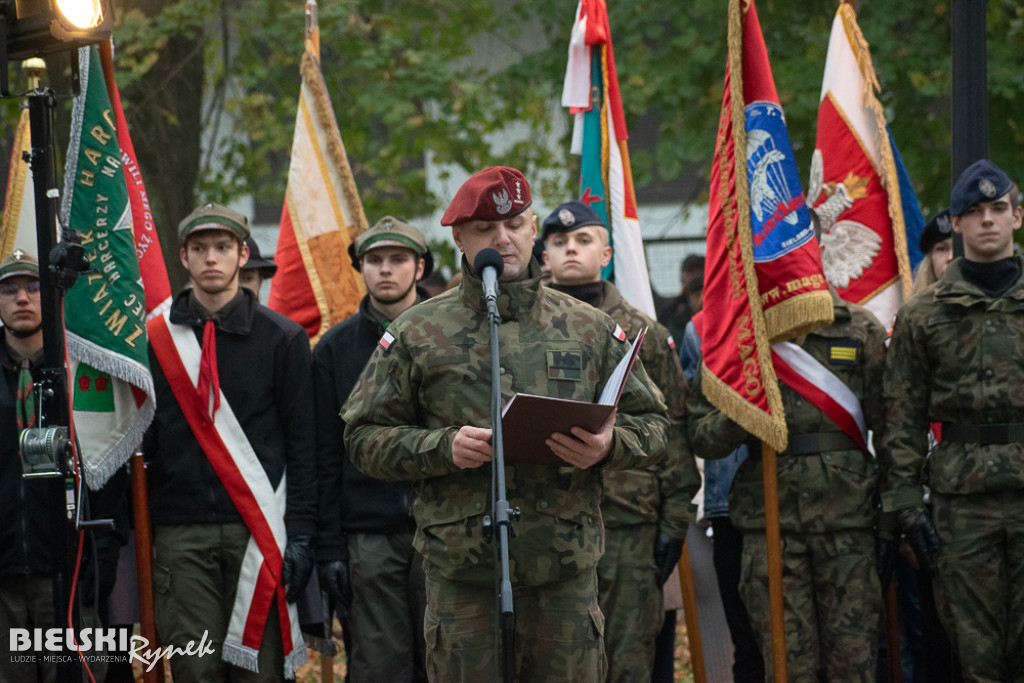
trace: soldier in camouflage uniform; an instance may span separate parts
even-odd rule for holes
[[[788,676],[790,681],[874,681],[883,596],[875,564],[878,464],[822,411],[794,389],[779,382],[789,435],[789,449],[778,454],[778,487]],[[701,391],[702,377],[698,371],[687,403],[692,452],[708,459],[722,458],[747,441],[751,454],[735,474],[729,498],[729,519],[743,534],[742,565],[739,589],[760,642],[768,678],[772,671],[771,633],[761,445],[707,401]],[[886,331],[872,314],[839,298],[832,290],[835,322],[795,342],[840,380],[861,402],[866,426],[877,434],[883,419],[882,401],[871,399],[882,383]]]
[[[347,425],[345,443],[355,465],[372,477],[415,480],[416,545],[425,558],[427,601],[425,624],[428,675],[432,681],[479,681],[493,678],[498,660],[495,640],[496,606],[494,546],[485,539],[482,518],[490,512],[491,471],[490,384],[491,369],[487,315],[481,280],[469,265],[484,247],[499,251],[504,264],[497,304],[500,312],[501,394],[505,402],[518,392],[587,401],[595,401],[605,380],[629,348],[624,334],[605,313],[539,285],[540,269],[531,252],[536,229],[527,180],[516,169],[493,167],[475,174],[458,191],[441,222],[452,227],[455,243],[464,253],[461,285],[404,312],[388,329],[341,413]],[[597,602],[596,565],[603,551],[603,525],[600,511],[601,471],[637,467],[653,461],[665,451],[668,421],[661,395],[638,363],[626,382],[615,417],[593,434],[574,426],[572,435],[553,433],[546,442],[565,463],[564,467],[519,464],[506,467],[508,504],[523,511],[510,546],[515,612],[515,664],[518,681],[604,681],[606,670],[603,646],[603,617]]]
[[[964,257],[953,261],[937,285],[908,301],[898,312],[889,352],[885,382],[889,445],[892,461],[883,487],[883,506],[897,517],[921,563],[936,567],[937,599],[946,629],[957,647],[966,681],[1024,681],[1024,395],[1020,388],[1024,368],[1024,284],[1020,277],[1024,262],[1014,251],[1012,235],[1022,224],[1022,210],[1010,179],[996,166],[983,159],[965,170],[953,188],[950,210],[954,231],[963,235]],[[928,423],[941,423],[941,440],[928,457]],[[924,490],[927,485],[932,512],[926,512]]]
[[[700,475],[688,447],[685,423],[686,383],[674,343],[666,328],[625,301],[612,283],[601,280],[601,270],[612,258],[607,229],[600,217],[589,205],[574,199],[557,207],[543,223],[544,256],[552,275],[552,289],[564,292],[605,311],[633,340],[643,328],[649,329],[639,353],[646,371],[663,392],[671,420],[667,455],[654,467],[605,473],[601,510],[605,525],[605,552],[598,565],[599,602],[605,617],[605,640],[610,683],[650,682],[655,641],[664,617],[662,586],[681,557],[687,526],[692,516],[690,501],[700,487]]]

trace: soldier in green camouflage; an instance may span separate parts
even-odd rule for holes
[[[875,563],[878,465],[833,419],[799,392],[779,382],[789,436],[789,448],[777,455],[779,518],[782,541],[782,573],[788,677],[790,681],[874,681],[883,599]],[[711,459],[725,457],[742,443],[749,442],[751,454],[736,473],[729,496],[729,519],[743,534],[742,564],[739,589],[761,644],[767,674],[772,672],[771,630],[761,445],[707,401],[701,390],[701,372],[697,372],[688,400],[690,438],[694,454]],[[860,404],[867,429],[875,430],[877,449],[884,416],[882,402],[872,396],[882,384],[886,331],[872,314],[842,300],[832,290],[835,322],[794,342],[843,384]],[[705,301],[705,310],[714,310],[711,302]]]
[[[342,411],[346,446],[356,466],[375,478],[415,480],[416,545],[425,558],[427,597],[425,624],[428,674],[433,682],[492,680],[498,660],[495,642],[496,605],[494,547],[485,540],[482,520],[490,508],[491,473],[490,384],[491,369],[487,315],[481,280],[469,265],[483,248],[497,249],[504,263],[497,302],[500,314],[501,394],[505,402],[518,392],[594,402],[605,380],[629,348],[622,330],[604,314],[568,296],[540,287],[540,270],[531,253],[536,229],[527,180],[516,169],[493,167],[475,174],[458,191],[441,222],[452,227],[455,244],[464,252],[462,285],[406,311],[389,327]],[[515,662],[518,681],[604,681],[603,617],[597,602],[596,565],[603,551],[603,526],[600,507],[602,471],[637,467],[656,460],[666,448],[668,421],[662,396],[638,363],[626,381],[616,414],[594,434],[574,426],[571,434],[551,434],[546,443],[565,463],[564,467],[519,464],[506,466],[508,504],[523,511],[510,546],[515,612]]]
[[[558,206],[543,223],[544,256],[552,276],[552,289],[567,293],[606,312],[633,340],[644,327],[648,331],[638,354],[647,372],[663,392],[671,421],[668,449],[664,458],[654,467],[605,473],[601,510],[605,525],[605,552],[598,565],[599,602],[605,617],[605,645],[608,658],[608,683],[648,682],[651,678],[655,640],[664,617],[662,586],[681,556],[688,523],[692,517],[691,500],[701,486],[700,474],[687,444],[685,407],[687,387],[675,345],[666,328],[624,300],[614,285],[601,279],[601,272],[613,256],[607,229],[597,212],[581,201],[573,200]]]
[[[1014,251],[1013,232],[1022,226],[1022,209],[1010,178],[991,162],[981,160],[964,171],[953,188],[950,211],[954,231],[963,236],[964,256],[951,262],[944,275],[934,286],[911,299],[898,312],[890,347],[884,387],[888,414],[888,437],[892,463],[887,472],[882,497],[884,508],[897,518],[922,564],[937,571],[936,598],[942,620],[958,651],[965,681],[1024,681],[1024,395],[1020,378],[1024,365],[1024,260]],[[942,425],[939,444],[928,454],[928,428],[935,423]]]

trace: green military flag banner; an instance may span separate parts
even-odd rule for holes
[[[79,49],[81,94],[75,97],[61,211],[61,223],[80,233],[90,267],[67,293],[64,308],[74,414],[87,483],[94,489],[102,485],[126,460],[141,441],[143,433],[152,420],[155,407],[154,388],[148,362],[145,320],[145,298],[137,259],[130,206],[115,122],[96,47]]]

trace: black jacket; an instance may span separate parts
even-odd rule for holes
[[[252,293],[244,288],[215,321],[218,371],[221,389],[275,489],[287,467],[287,506],[286,523],[289,536],[315,534],[316,463],[314,449],[309,340],[301,326],[259,304]],[[241,518],[219,478],[197,441],[174,396],[151,346],[149,356],[156,391],[157,407],[155,418],[144,439],[151,520],[158,525],[242,523]],[[190,289],[175,296],[170,310],[170,323],[191,325],[201,346],[204,321],[192,310]]]
[[[0,576],[48,574],[52,571],[52,551],[55,545],[54,522],[54,507],[59,508],[57,515],[62,518],[65,504],[63,482],[60,478],[24,479],[20,460],[15,412],[18,366],[8,353],[0,329]],[[117,530],[96,530],[87,535],[105,553],[115,558],[119,548],[125,539],[127,520],[124,502],[127,480],[123,467],[97,492],[89,492],[83,486],[83,496],[87,497],[84,519],[115,519]],[[82,567],[88,564],[93,554],[88,546],[83,554]],[[34,363],[29,369],[37,380],[40,363]]]
[[[345,425],[339,416],[340,410],[383,334],[385,326],[381,315],[369,305],[369,297],[365,296],[360,303],[359,311],[334,327],[323,336],[314,350],[313,355],[317,424],[317,450],[320,508],[320,527],[318,533],[318,559],[324,561],[341,559],[347,556],[344,541],[345,533],[391,533],[416,530],[411,513],[412,482],[387,482],[369,477],[355,468],[347,456],[343,440]]]

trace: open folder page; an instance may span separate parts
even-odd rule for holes
[[[513,464],[539,464],[558,467],[569,466],[549,449],[545,442],[552,433],[558,432],[570,435],[574,425],[595,433],[607,419],[617,404],[646,332],[645,327],[633,342],[629,352],[620,361],[606,382],[598,401],[594,403],[589,402],[516,393],[506,405],[502,414],[502,426],[505,462]]]

